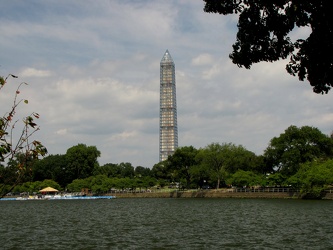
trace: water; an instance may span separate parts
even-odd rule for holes
[[[144,199],[81,200],[25,201],[0,201],[0,249],[333,249],[333,201],[317,201],[266,199],[201,199],[197,198],[173,199],[156,199],[148,198]]]

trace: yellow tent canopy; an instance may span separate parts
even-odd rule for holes
[[[42,193],[43,192],[58,192],[58,190],[51,187],[47,187],[38,191]]]

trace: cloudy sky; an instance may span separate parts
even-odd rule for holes
[[[19,79],[11,79],[0,93],[0,110],[3,115],[10,106],[16,87],[23,81],[30,85],[22,87],[20,97],[29,100],[29,104],[20,106],[17,118],[35,111],[42,117],[38,120],[41,130],[35,135],[35,139],[41,140],[48,149],[49,154],[65,154],[67,149],[80,143],[96,146],[101,152],[99,164],[129,162],[136,166],[152,167],[159,160],[159,65],[166,48],[175,61],[178,112],[179,146],[204,147],[213,142],[230,142],[243,146],[259,155],[263,153],[270,140],[284,131],[290,125],[302,126],[307,125],[319,128],[323,133],[328,134],[333,130],[332,93],[321,95],[313,93],[309,84],[287,74],[285,70],[285,61],[258,64],[247,70],[233,65],[228,57],[237,32],[237,16],[225,16],[203,13],[204,2],[200,0],[85,0],[69,0],[32,1],[11,0],[2,5],[0,12],[0,75],[6,76],[10,73],[18,75]],[[307,29],[293,31],[293,38],[307,35]]]

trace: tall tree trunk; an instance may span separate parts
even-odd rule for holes
[[[220,177],[218,177],[217,184],[216,190],[217,189],[219,189],[220,183]]]

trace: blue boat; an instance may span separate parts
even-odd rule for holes
[[[13,200],[17,201],[34,200],[87,200],[106,199],[113,199],[117,197],[113,196],[82,196],[64,195],[46,195],[42,196],[33,196],[25,197],[7,198],[1,198],[0,201],[2,200],[4,201]]]

